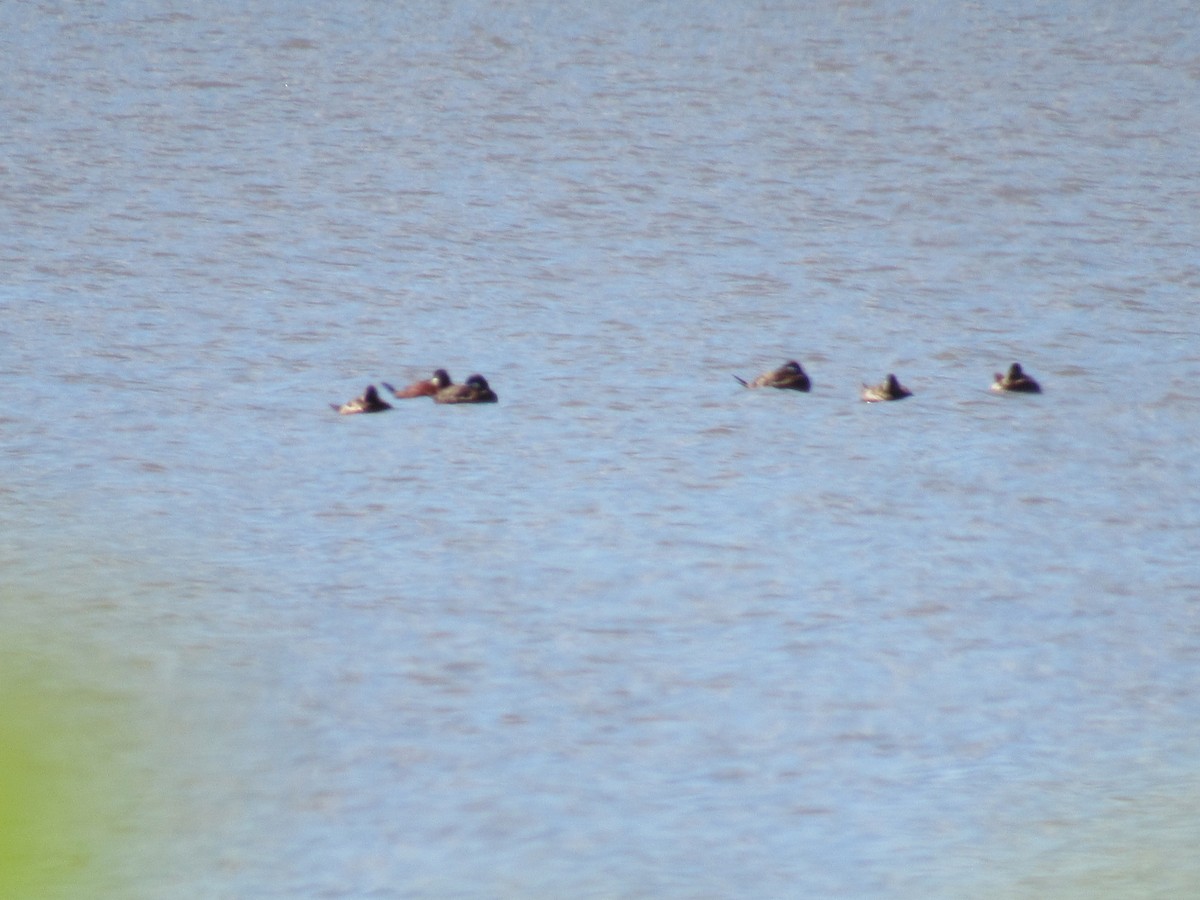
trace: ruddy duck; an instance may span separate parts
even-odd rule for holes
[[[793,360],[774,370],[760,375],[749,383],[736,375],[732,376],[742,385],[749,388],[769,387],[807,392],[812,386],[809,378],[799,363]]]
[[[374,385],[369,385],[363,395],[342,405],[330,404],[331,408],[342,415],[347,415],[363,413],[375,413],[392,409],[391,405],[381,399]]]
[[[871,402],[899,400],[911,396],[911,392],[899,383],[894,374],[889,374],[883,382],[876,386],[868,386],[864,384],[861,396],[864,401]]]
[[[406,399],[425,396],[434,396],[442,389],[452,386],[452,381],[445,369],[437,369],[430,378],[413,383],[398,392],[392,385],[385,382],[382,385],[398,399]]]
[[[463,385],[452,385],[439,390],[434,396],[435,403],[443,404],[484,403],[497,403],[498,397],[488,384],[484,377],[478,374],[472,374]]]
[[[992,391],[1003,392],[1014,392],[1041,393],[1041,388],[1037,381],[1025,373],[1019,363],[1012,363],[1006,375],[996,373],[994,382],[991,387]]]

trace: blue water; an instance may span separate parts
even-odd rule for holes
[[[1200,880],[1191,857],[1200,798],[1199,340],[1199,17],[1189,4],[909,6],[894,3],[522,5],[349,2],[327,10],[263,0],[208,10],[139,4],[12,4],[4,8],[0,233],[0,558],[7,583],[1,625],[118,659],[110,687],[156,709],[169,763],[133,741],[127,752],[147,773],[128,829],[153,831],[156,849],[83,866],[97,890],[119,868],[145,897],[386,897],[1185,896]],[[484,373],[501,397],[496,407],[445,407],[414,399],[381,416],[338,417],[328,409],[373,383],[424,378],[435,368]],[[796,357],[814,378],[812,394],[744,390],[735,383]],[[987,386],[1013,360],[1043,381],[1043,396],[994,396]],[[903,403],[862,405],[857,390],[893,371],[915,394]]]

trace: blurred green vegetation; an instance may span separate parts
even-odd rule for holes
[[[135,705],[131,697],[105,686],[110,679],[97,659],[86,683],[78,676],[89,660],[62,647],[50,647],[36,637],[7,634],[0,638],[0,898],[24,898],[128,896],[121,883],[119,859],[136,843],[136,805],[146,796],[137,789],[136,755],[129,752],[137,746]]]
[[[242,864],[245,841],[230,836],[230,824],[242,820],[252,777],[247,775],[245,689],[223,658],[217,661],[207,634],[188,632],[191,619],[162,614],[176,608],[187,579],[103,551],[85,552],[56,543],[53,557],[28,558],[0,542],[0,722],[0,900],[156,900],[168,896],[202,896],[215,868]]]
[[[1055,898],[1059,900],[1115,900],[1161,898],[1165,900],[1200,897],[1200,856],[1194,851],[1200,838],[1200,781],[1186,773],[1178,773],[1174,784],[1145,784],[1135,791],[1113,790],[1102,814],[1091,820],[1067,820],[1050,823],[1031,823],[1029,839],[1017,842],[1022,851],[1005,878],[1004,888],[986,895],[1013,898]]]

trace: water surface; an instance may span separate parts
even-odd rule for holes
[[[913,7],[893,3],[560,5],[349,2],[327,11],[263,0],[202,13],[168,4],[13,5],[4,9],[0,326],[0,537],[6,630],[105,654],[104,685],[161,710],[156,750],[127,749],[147,771],[144,822],[167,849],[81,863],[82,877],[125,866],[146,896],[675,897],[1164,895],[1196,889],[1195,844],[1200,630],[1197,266],[1197,13],[1187,4]],[[437,368],[484,373],[502,398],[494,408],[453,408],[409,400],[385,416],[337,417],[327,408],[382,380],[404,384]],[[735,380],[797,357],[815,381],[810,395],[740,389]],[[1046,386],[1039,397],[993,396],[990,377],[1017,359]],[[857,388],[894,371],[915,395],[901,404],[859,404]]]

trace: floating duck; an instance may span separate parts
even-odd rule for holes
[[[440,390],[452,386],[452,381],[445,369],[437,369],[430,378],[415,382],[398,391],[391,385],[384,381],[383,386],[397,399],[407,399],[426,396],[435,396]]]
[[[991,386],[992,391],[1003,392],[1014,392],[1041,393],[1041,388],[1037,381],[1025,373],[1020,364],[1014,362],[1010,367],[1006,375],[996,373],[994,382]]]
[[[478,374],[473,374],[461,385],[450,385],[438,391],[434,396],[435,402],[440,404],[493,403],[499,401],[497,396],[483,376]]]
[[[787,389],[808,392],[811,387],[810,379],[799,363],[793,360],[772,371],[762,374],[749,383],[736,375],[732,376],[746,388],[771,387],[779,389]]]
[[[864,401],[869,402],[889,401],[898,400],[911,396],[911,392],[899,383],[894,374],[889,374],[883,382],[875,386],[863,385],[861,396]]]
[[[363,413],[374,413],[381,412],[391,409],[391,405],[381,399],[374,385],[369,385],[361,396],[341,405],[330,404],[331,408],[342,415],[349,415]]]

